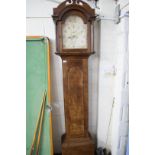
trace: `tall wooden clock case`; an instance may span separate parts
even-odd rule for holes
[[[55,22],[56,26],[56,40],[57,50],[56,54],[61,56],[62,60],[63,70],[63,80],[64,98],[65,120],[66,133],[62,137],[62,155],[94,155],[94,151],[95,147],[93,142],[91,136],[88,131],[88,57],[94,53],[94,43],[93,38],[94,28],[93,23],[95,19],[95,11],[86,3],[80,0],[66,0],[60,4],[57,8],[54,8],[53,14],[53,18]]]

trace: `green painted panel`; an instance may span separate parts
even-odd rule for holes
[[[47,60],[48,48],[47,43],[48,43],[46,38],[43,38],[39,39],[27,39],[26,44],[26,155],[30,155],[30,151],[33,137],[35,130],[38,117],[40,111],[43,94],[46,89],[47,92],[48,84],[48,64]],[[50,131],[49,118],[50,116],[47,110],[45,108],[45,113],[43,123],[42,134],[40,144],[40,155],[50,155]],[[45,101],[48,102],[48,99]]]

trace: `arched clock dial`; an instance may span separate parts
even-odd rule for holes
[[[87,24],[84,24],[83,19],[81,17],[73,15],[72,15],[68,17],[67,18],[64,23],[62,27],[62,32],[63,44],[63,48],[66,49],[83,48],[87,48]]]

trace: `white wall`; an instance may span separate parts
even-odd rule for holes
[[[98,117],[98,122],[97,137],[98,147],[105,147],[111,150],[113,155],[124,155],[127,141],[128,133],[128,126],[129,122],[128,117],[128,62],[128,17],[123,17],[119,24],[114,24],[113,20],[101,20],[101,41],[99,73],[99,82]],[[117,4],[120,4],[121,10],[122,8],[121,14],[124,14],[128,9],[128,0],[122,0],[117,3],[112,0],[106,0],[104,1],[100,1],[100,6],[102,9],[101,14],[103,14],[105,19],[110,19],[114,17],[114,11]],[[113,72],[114,67],[116,74],[112,74]]]
[[[121,18],[121,22],[118,26],[118,35],[117,33],[118,40],[117,38],[118,50],[116,60],[117,73],[115,79],[115,90],[114,94],[115,98],[115,102],[113,110],[113,115],[112,124],[113,128],[112,133],[112,142],[113,140],[112,146],[113,154],[120,155],[124,155],[126,150],[126,146],[128,138],[129,126],[129,115],[128,117],[129,111],[129,85],[128,87],[129,81],[128,77],[129,72],[128,63],[129,56],[128,47],[128,35],[129,31],[128,28],[128,24],[129,20],[128,17]],[[123,9],[122,10],[122,14],[129,10],[128,5],[128,1],[126,0],[126,2],[121,0],[119,3]]]
[[[98,129],[97,133],[98,145],[100,147],[105,147],[111,149],[111,142],[109,141],[110,137],[109,138],[110,128],[111,112],[112,108],[114,93],[114,75],[113,71],[115,64],[115,59],[117,51],[117,43],[116,45],[117,37],[116,33],[117,27],[117,25],[111,20],[102,20],[100,21],[101,27],[101,35],[100,42],[101,42],[100,49],[100,56],[99,77],[99,100],[98,105],[99,103],[98,114]],[[114,17],[114,12],[116,4],[113,0],[106,0],[104,1],[100,1],[100,8],[102,8],[101,13],[102,16],[103,14],[105,18],[109,19]]]
[[[123,89],[121,86],[123,82],[124,78],[123,79],[124,71],[128,72],[127,67],[123,67],[125,63],[125,56],[127,60],[129,58],[124,55],[127,39],[127,33],[128,33],[125,29],[124,25],[127,25],[127,21],[123,19],[120,24],[114,24],[114,22],[110,20],[106,20],[96,21],[95,26],[95,48],[96,54],[89,58],[89,129],[92,135],[98,146],[105,146],[111,150],[112,150],[113,155],[124,155],[119,153],[119,152],[126,147],[123,147],[126,142],[127,135],[125,130],[125,136],[120,134],[124,128],[120,128],[120,124],[122,124],[120,118],[122,106],[124,102],[128,103],[128,98],[124,96],[124,101],[121,100],[124,94],[128,95],[127,89]],[[61,152],[61,135],[65,132],[64,115],[62,74],[62,65],[61,58],[53,53],[57,52],[56,51],[55,44],[55,26],[51,17],[53,10],[58,4],[53,2],[50,0],[27,0],[27,26],[26,35],[38,35],[45,36],[49,37],[52,45],[51,56],[52,77],[53,115],[53,125],[54,147],[55,152]],[[114,0],[100,0],[99,4],[100,10],[96,10],[106,17],[113,17],[116,4]],[[123,115],[125,122],[128,122],[127,115],[125,111],[128,109],[125,105]],[[114,68],[115,67],[117,71],[116,74],[117,75],[113,74]],[[124,0],[122,0],[121,5],[124,6]],[[119,144],[123,144],[120,146]]]

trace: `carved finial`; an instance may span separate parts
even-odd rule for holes
[[[76,0],[72,0],[73,2],[74,5],[76,2]]]
[[[80,0],[66,0],[70,3],[77,4],[79,4]]]

